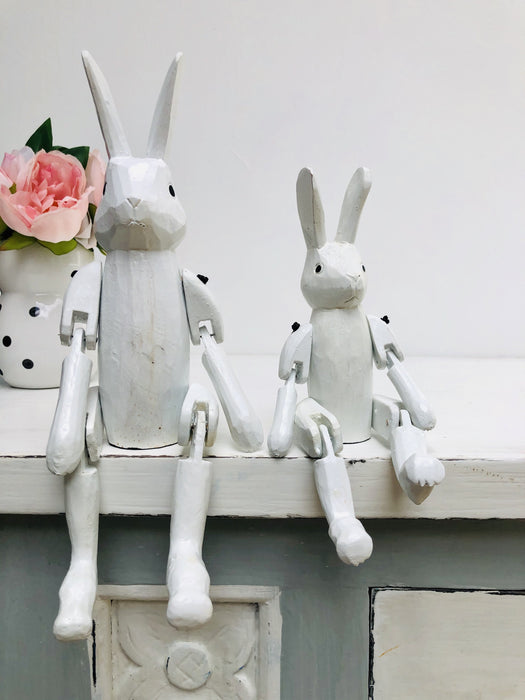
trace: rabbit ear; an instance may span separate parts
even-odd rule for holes
[[[98,118],[109,157],[122,156],[130,156],[131,152],[126,138],[107,82],[102,72],[88,51],[82,51],[82,59],[97,112]]]
[[[312,172],[307,168],[303,168],[299,174],[296,186],[298,212],[307,248],[321,248],[326,242],[326,238],[324,220],[324,214],[317,186]]]
[[[355,242],[358,226],[362,210],[368,195],[371,185],[370,171],[365,168],[359,168],[354,174],[347,188],[342,207],[335,241],[345,241],[352,244]]]
[[[163,158],[166,148],[169,134],[174,98],[174,92],[178,67],[182,57],[182,53],[178,53],[169,68],[162,86],[156,106],[148,139],[147,156],[154,158]]]

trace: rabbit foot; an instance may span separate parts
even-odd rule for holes
[[[368,534],[359,520],[354,517],[348,516],[335,519],[330,525],[329,534],[336,546],[336,550],[339,557],[344,563],[357,566],[368,559],[372,553],[373,545],[372,539]]]
[[[210,581],[209,576],[201,557],[197,552],[186,551],[181,547],[177,553],[170,558],[168,569],[168,588],[170,593],[167,613],[168,623],[177,628],[192,628],[205,624],[210,618],[213,611],[211,601],[208,594]]]
[[[445,475],[445,471],[441,462],[435,458],[427,454],[419,455],[415,453],[406,460],[402,467],[406,474],[407,479],[411,482],[422,487],[427,486],[432,487],[440,483],[443,479]]]
[[[211,618],[213,610],[211,601],[208,595],[190,590],[181,590],[170,598],[167,611],[167,618],[170,624],[176,628],[182,629],[186,629],[200,626],[204,624]]]
[[[87,638],[92,631],[92,611],[96,594],[97,576],[96,571],[89,562],[82,561],[72,563],[59,591],[60,606],[58,615],[54,623],[53,631],[56,638],[62,641],[78,640]]]

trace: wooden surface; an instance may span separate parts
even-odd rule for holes
[[[491,359],[423,358],[407,360],[407,366],[436,410],[438,425],[428,436],[429,451],[444,462],[448,476],[421,507],[411,504],[398,486],[394,476],[388,449],[376,439],[356,445],[345,445],[343,455],[348,465],[358,517],[371,518],[450,518],[525,518],[525,359]],[[322,515],[314,484],[312,462],[295,448],[283,460],[270,459],[266,447],[250,456],[235,449],[222,416],[216,444],[207,451],[215,470],[209,514],[263,517],[318,517]],[[13,390],[2,383],[0,389],[0,513],[54,513],[63,511],[62,479],[49,473],[45,465],[45,449],[56,400],[56,390]],[[183,451],[177,445],[155,450],[122,450],[105,444],[100,463],[103,513],[142,514],[169,513],[174,460]],[[277,358],[269,356],[233,356],[232,363],[265,428],[270,428],[276,392],[281,383],[277,377]],[[384,373],[375,375],[376,392],[395,395]],[[210,385],[196,355],[192,362],[193,379]]]
[[[498,698],[511,700],[525,697],[525,667],[523,663],[525,596],[506,592],[487,591],[379,590],[374,597],[373,632],[373,700],[441,700],[445,698],[491,700]]]

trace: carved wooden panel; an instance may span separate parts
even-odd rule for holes
[[[448,698],[459,700],[518,700],[525,697],[525,596],[521,592],[477,591],[452,591],[380,589],[374,592],[372,610],[372,658],[370,698],[374,700],[442,700]]]
[[[167,592],[163,586],[100,586],[94,614],[94,632],[90,643],[93,673],[92,690],[94,700],[279,700],[280,656],[280,639],[281,623],[276,589],[250,586],[212,587],[214,614],[207,624],[195,630],[175,630],[166,620]]]

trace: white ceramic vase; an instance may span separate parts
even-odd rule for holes
[[[79,268],[93,260],[93,252],[78,244],[72,252],[62,255],[56,255],[37,243],[20,250],[0,251],[0,370],[5,381],[14,388],[50,388],[59,386],[62,361],[69,349],[60,343],[59,328],[63,296],[72,277]]]

